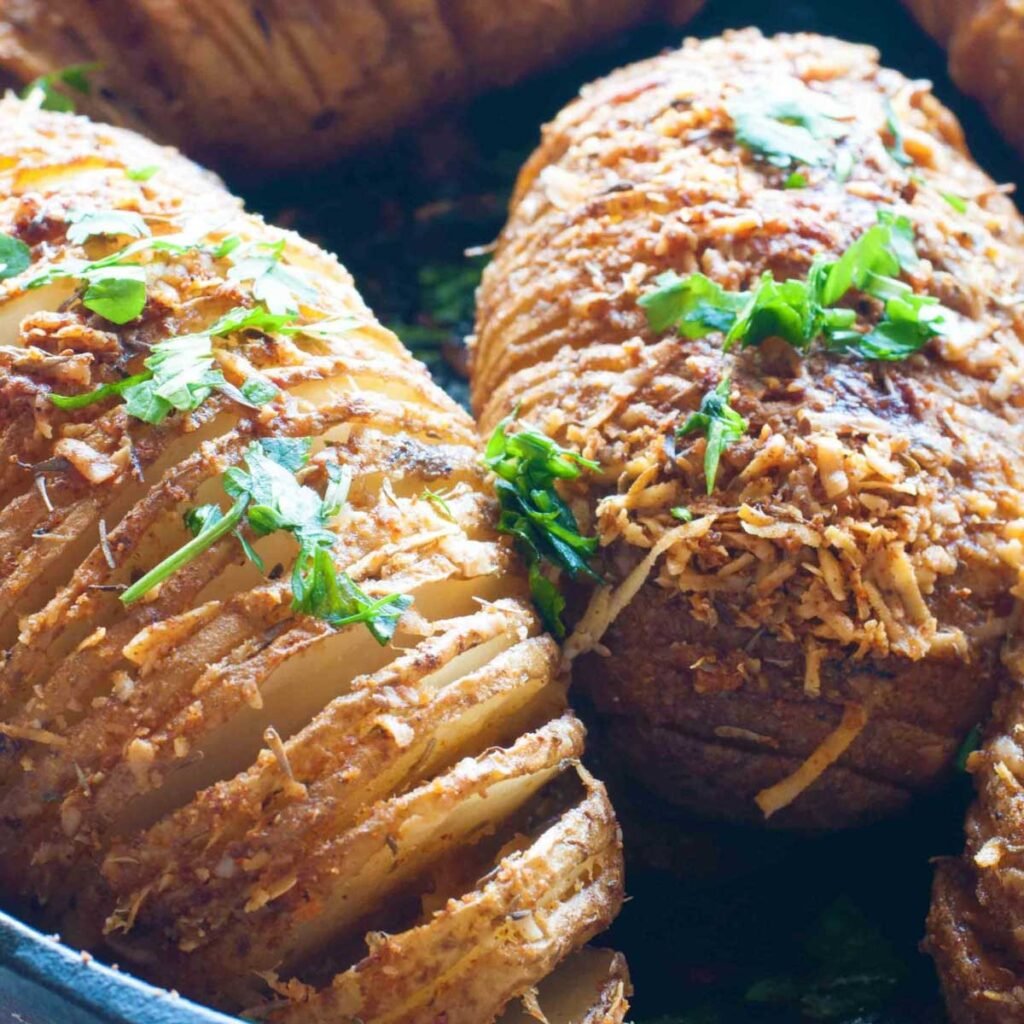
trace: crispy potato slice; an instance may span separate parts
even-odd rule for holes
[[[594,930],[618,897],[606,867],[615,859],[620,840],[603,788],[583,773],[585,796],[529,845],[503,858],[479,889],[449,903],[418,928],[402,934],[375,938],[365,959],[335,978],[330,988],[315,993],[300,993],[298,1004],[272,1013],[271,1019],[286,1024],[367,1019],[395,1024],[434,1021],[440,1006],[455,1006],[447,1011],[450,1024],[465,1024],[492,1019],[518,990],[528,986],[566,952],[562,946],[566,933]]]
[[[474,426],[365,307],[342,268],[319,249],[244,214],[212,177],[127,133],[5,101],[0,104],[0,230],[30,245],[31,267],[0,286],[0,452],[17,455],[0,473],[0,643],[0,892],[8,905],[32,906],[38,921],[149,976],[233,1011],[273,1001],[272,971],[299,973],[313,987],[357,969],[384,931],[409,938],[408,971],[392,995],[359,987],[369,1015],[419,1014],[423,997],[441,1014],[495,1016],[610,920],[621,901],[621,851],[604,790],[577,769],[584,728],[566,710],[557,646],[539,633],[513,553],[493,530],[494,504],[481,472]],[[413,599],[384,645],[360,622],[340,628],[293,608],[290,573],[300,546],[292,532],[242,529],[262,568],[229,533],[128,607],[122,590],[191,538],[183,514],[200,503],[230,507],[222,478],[255,439],[311,438],[311,457],[297,479],[322,495],[334,464],[352,473],[346,502],[326,526],[331,560],[372,599],[400,593]],[[156,426],[133,416],[116,396],[65,410],[50,396],[86,392],[139,372],[152,347],[204,329],[227,310],[265,303],[222,242],[234,236],[238,253],[265,253],[294,291],[296,332],[272,326],[216,338],[211,358],[236,387],[256,372],[274,383],[279,394],[256,409],[220,393]],[[68,239],[75,211],[136,214],[149,232],[193,239],[181,252],[141,247],[131,257],[146,277],[143,313],[120,327],[87,308],[83,281],[56,290],[27,288],[31,274],[119,253],[125,238]],[[615,1019],[624,1004],[621,970],[595,972],[594,1004]],[[136,182],[124,170],[158,161],[169,169],[168,181]],[[503,925],[488,939],[486,908],[503,906]],[[357,975],[376,988],[386,975],[360,966]]]
[[[531,1024],[538,1019],[536,1012],[538,1008],[549,1024],[621,1024],[628,1009],[627,997],[632,993],[627,965],[622,955],[608,950],[585,947],[569,957],[536,988],[535,997],[527,997],[518,1005],[512,1004],[500,1017],[501,1024]]]
[[[389,135],[442,104],[469,97],[489,87],[504,86],[591,45],[614,38],[621,30],[653,20],[683,22],[702,6],[702,0],[522,0],[513,6],[469,0],[385,3],[380,0],[357,0],[326,6],[305,0],[254,6],[241,0],[223,0],[213,12],[201,4],[167,4],[154,0],[139,0],[129,8],[108,0],[83,8],[72,0],[23,0],[0,9],[0,68],[8,78],[23,81],[73,65],[96,64],[89,96],[74,95],[82,109],[102,120],[126,125],[180,145],[202,160],[252,173],[256,169],[298,168]]]

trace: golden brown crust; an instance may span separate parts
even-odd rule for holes
[[[985,915],[972,891],[972,874],[969,866],[956,860],[939,863],[934,881],[925,949],[935,961],[948,1013],[953,1024],[1017,1024],[1024,1019],[1024,990],[1021,986],[1019,972],[1001,949],[988,943]]]
[[[997,126],[1012,145],[1024,152],[1024,11],[1012,0],[905,0],[906,4],[929,33],[949,51],[949,71],[956,84],[965,92],[982,103]]]
[[[539,632],[508,544],[496,537],[473,425],[389,331],[377,324],[334,257],[245,213],[210,174],[128,132],[7,100],[0,104],[0,231],[28,244],[32,266],[0,284],[0,446],[5,457],[0,474],[0,779],[0,887],[5,903],[42,906],[44,923],[162,982],[232,1010],[279,1002],[272,988],[301,1000],[291,1019],[310,1019],[317,989],[351,973],[386,929],[416,950],[415,977],[360,968],[363,977],[412,986],[437,1014],[489,1021],[611,920],[623,896],[618,828],[601,786],[577,769],[584,729],[566,710],[556,646]],[[313,455],[301,481],[322,491],[331,461],[352,471],[348,502],[332,521],[331,557],[371,597],[405,593],[413,599],[389,645],[380,646],[362,624],[338,628],[292,609],[290,570],[298,547],[285,531],[250,537],[268,569],[262,574],[230,533],[129,607],[119,599],[125,587],[190,538],[181,514],[199,503],[225,501],[221,473],[240,462],[253,438],[313,438]],[[111,399],[63,411],[49,397],[83,392],[139,372],[154,345],[207,327],[228,309],[258,302],[219,243],[232,235],[242,245],[279,244],[279,266],[302,278],[296,324],[341,323],[335,334],[233,331],[213,342],[215,364],[236,386],[256,371],[279,388],[279,397],[256,409],[215,393],[195,409],[151,426]],[[68,239],[71,211],[137,213],[155,237],[187,232],[198,244],[182,252],[144,248],[133,256],[147,278],[142,314],[120,327],[87,309],[81,282],[66,279],[31,290],[26,283],[48,267],[115,254],[125,238]],[[474,998],[467,1001],[441,970],[446,955],[469,964],[460,937],[486,933],[491,906],[477,882],[494,868],[515,922],[544,911],[548,942],[537,944],[522,923],[502,932],[501,950],[473,967]],[[618,1024],[625,1009],[621,972],[610,968],[593,1010]],[[388,1019],[387,997],[374,983],[363,993],[365,1022]],[[463,932],[445,933],[445,901],[462,902]],[[145,182],[125,169],[157,163],[161,171]]]
[[[940,861],[935,878],[925,947],[935,960],[952,1018],[958,1024],[1013,1024],[1024,1019],[1024,942],[1019,925],[1024,918],[1024,899],[1020,886],[1021,855],[1024,850],[1024,750],[1020,744],[1024,726],[1024,657],[1018,633],[1005,644],[1003,658],[1006,674],[984,745],[968,757],[967,766],[975,780],[976,798],[965,820],[966,847],[962,858]]]
[[[8,0],[0,6],[0,69],[20,83],[72,65],[99,63],[93,96],[80,98],[80,109],[94,117],[131,127],[180,146],[206,163],[246,171],[294,168],[385,137],[438,105],[513,81],[646,20],[686,21],[702,4],[702,0],[537,0],[497,5],[468,0],[349,0],[343,4],[323,4],[308,0],[226,0],[174,3],[146,0],[126,6],[113,0],[82,5],[74,0]]]
[[[962,738],[990,705],[1018,572],[1022,428],[1021,220],[1011,204],[969,159],[958,124],[924,87],[878,66],[874,50],[814,36],[764,38],[752,30],[706,41],[621,70],[589,87],[553,121],[520,177],[507,226],[480,290],[473,388],[485,433],[519,403],[524,417],[602,465],[570,491],[580,516],[602,538],[604,571],[618,592],[597,592],[570,642],[578,680],[608,720],[611,742],[632,771],[680,802],[732,818],[762,820],[754,798],[807,763],[838,761],[770,818],[773,824],[817,827],[849,824],[895,810],[946,770]],[[804,276],[816,254],[837,255],[874,223],[880,208],[911,220],[921,263],[908,277],[916,291],[936,296],[955,312],[948,335],[909,360],[881,365],[816,352],[798,359],[782,344],[724,354],[720,333],[693,340],[651,333],[638,299],[660,273],[701,271],[729,290],[747,289],[767,269],[779,279]],[[812,168],[807,188],[785,189],[787,174],[737,145],[727,104],[735,94],[783,89],[820,91],[848,111],[838,147],[853,163],[848,181]],[[731,374],[733,407],[751,423],[745,438],[725,449],[712,495],[705,494],[702,434],[679,438],[669,455],[664,439],[726,374]],[[909,169],[890,156],[889,103],[903,129]],[[682,525],[669,514],[674,506],[687,506],[695,520]],[[971,198],[965,213],[955,210],[942,193]]]

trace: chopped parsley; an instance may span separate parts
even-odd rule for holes
[[[31,252],[29,248],[24,242],[9,235],[0,233],[0,281],[19,275],[31,265]]]
[[[805,353],[819,336],[829,351],[852,353],[863,358],[891,361],[903,359],[918,351],[939,333],[946,312],[934,297],[917,294],[896,276],[903,270],[911,269],[918,261],[913,242],[913,227],[908,219],[885,210],[878,212],[878,223],[863,234],[836,261],[816,257],[805,280],[776,281],[771,271],[765,272],[751,292],[727,292],[700,272],[682,278],[671,272],[658,276],[654,288],[638,300],[646,312],[650,328],[658,333],[673,326],[682,335],[696,339],[717,330],[725,334],[724,348],[757,346],[770,337],[784,338],[795,350]],[[883,302],[883,317],[866,332],[856,328],[856,310],[835,306],[854,289]]]
[[[79,210],[73,209],[67,213],[66,218],[69,225],[66,234],[68,241],[74,244],[81,244],[93,237],[101,236],[112,237],[122,236],[136,238],[148,237],[151,233],[143,217],[136,212],[116,210]]]
[[[693,522],[694,514],[689,508],[682,506],[677,506],[670,509],[671,516],[676,519],[685,523]]]
[[[229,384],[215,362],[212,339],[243,330],[257,330],[269,333],[287,330],[293,318],[289,316],[276,316],[259,307],[252,308],[236,307],[225,314],[203,331],[172,338],[154,345],[151,353],[144,362],[144,372],[84,394],[73,396],[50,395],[51,401],[60,408],[71,411],[114,396],[123,397],[128,414],[147,423],[159,424],[174,410],[186,412],[196,409],[215,391],[223,392],[242,405],[257,406],[273,400],[280,392],[271,382],[261,377],[250,378],[237,388]]]
[[[143,267],[135,265],[110,266],[99,272],[84,272],[83,278],[88,284],[82,296],[82,305],[115,324],[121,325],[135,319],[141,314],[146,302],[146,275]]]
[[[73,278],[86,283],[81,302],[85,307],[120,326],[138,317],[145,306],[147,291],[145,269],[143,265],[132,261],[132,257],[144,251],[168,252],[180,255],[191,250],[206,249],[216,260],[228,254],[238,243],[238,239],[231,236],[211,248],[200,240],[180,235],[152,238],[146,234],[116,252],[93,261],[72,258],[50,266],[25,283],[27,289],[39,288],[58,280]],[[69,239],[76,226],[72,223]],[[98,213],[94,211],[90,216],[97,217]]]
[[[968,202],[966,198],[953,193],[942,191],[940,195],[953,209],[962,214],[967,212]]]
[[[841,122],[851,114],[824,94],[805,87],[797,87],[787,90],[748,90],[732,98],[726,107],[733,122],[736,141],[752,152],[777,167],[787,168],[796,163],[812,166],[826,166],[832,162],[832,147],[830,142],[847,134],[847,129]]]
[[[21,92],[21,99],[41,110],[70,113],[75,111],[74,101],[68,94],[68,89],[83,95],[89,95],[91,91],[88,75],[98,70],[101,65],[97,63],[90,63],[70,66],[41,76],[30,82]]]
[[[338,571],[331,552],[337,535],[328,527],[346,502],[351,474],[336,466],[329,468],[329,482],[323,497],[310,487],[300,484],[295,475],[308,464],[313,439],[306,438],[275,438],[252,442],[244,455],[245,469],[234,465],[223,474],[222,484],[233,505],[225,514],[218,505],[199,506],[186,513],[185,522],[194,537],[121,594],[123,604],[132,604],[229,533],[235,532],[246,555],[262,571],[262,561],[239,530],[245,523],[258,538],[280,530],[292,534],[300,546],[292,571],[292,609],[318,618],[337,628],[363,622],[380,645],[386,645],[392,638],[400,618],[413,601],[409,595],[393,594],[373,600],[346,573]]]
[[[911,166],[915,163],[907,153],[905,147],[905,139],[903,129],[890,100],[886,97],[885,104],[885,128],[893,140],[893,145],[886,147],[887,151],[898,164],[905,167]]]
[[[849,180],[852,174],[854,167],[854,158],[849,149],[843,148],[837,154],[833,167],[833,176],[838,183],[842,184]]]
[[[450,492],[437,492],[429,488],[424,488],[420,498],[433,504],[444,517],[449,520],[455,522],[455,517],[448,503],[447,498],[451,496]]]
[[[698,411],[691,413],[687,419],[676,431],[676,436],[681,437],[701,431],[707,439],[704,461],[707,494],[711,494],[714,487],[721,456],[726,447],[743,437],[749,427],[747,421],[729,405],[730,389],[730,379],[726,376],[714,389],[703,396]],[[676,510],[672,509],[672,515],[685,521],[691,521],[683,515],[676,516]],[[679,510],[685,514],[689,510]]]
[[[151,164],[134,167],[126,168],[124,172],[126,177],[131,180],[142,182],[149,181],[154,175],[160,171],[162,165],[156,164]]]
[[[968,769],[968,761],[971,754],[980,749],[982,738],[982,727],[976,723],[969,731],[962,742],[955,759],[956,768],[965,773]]]
[[[806,188],[808,185],[808,180],[805,174],[795,171],[788,175],[784,182],[785,189],[789,190]]]
[[[234,264],[226,275],[230,281],[252,281],[252,295],[273,314],[297,314],[299,302],[315,302],[318,293],[300,271],[281,262],[286,242],[285,238],[273,243],[260,242],[247,246],[236,259],[232,254]],[[231,250],[220,254],[227,255]]]
[[[545,563],[567,572],[571,578],[585,577],[595,580],[602,578],[588,564],[598,545],[597,538],[581,535],[575,515],[556,490],[555,483],[558,479],[570,480],[578,478],[584,469],[596,472],[598,464],[564,448],[536,429],[525,425],[513,434],[508,431],[515,417],[515,413],[500,422],[492,434],[481,461],[496,476],[495,486],[500,508],[497,530],[514,537],[528,565],[530,588],[535,604],[547,628],[558,638],[566,636],[562,617],[565,601],[556,584],[540,570]]]
[[[649,328],[659,334],[674,326],[679,333],[690,338],[700,338],[712,331],[728,332],[746,301],[745,293],[728,292],[702,273],[697,272],[682,278],[673,272],[667,272],[656,279],[656,287],[639,298],[638,303],[646,311]]]

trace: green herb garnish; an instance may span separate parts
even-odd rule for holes
[[[670,509],[670,515],[674,518],[685,523],[693,522],[694,514],[689,508],[681,506],[677,506]]]
[[[886,148],[891,157],[902,166],[911,166],[915,163],[905,150],[905,136],[901,125],[890,100],[886,98],[885,103],[886,129],[893,139],[893,145]]]
[[[29,248],[24,242],[9,235],[0,233],[0,281],[19,275],[31,265],[31,252]]]
[[[159,424],[174,410],[186,412],[196,409],[215,391],[220,391],[244,405],[257,406],[273,400],[280,392],[271,382],[261,377],[250,378],[238,388],[228,383],[215,363],[212,339],[243,330],[258,330],[271,333],[287,330],[293,317],[274,315],[259,307],[250,309],[236,306],[203,331],[168,339],[153,346],[152,353],[144,362],[145,371],[119,382],[108,384],[85,394],[73,396],[50,395],[51,401],[61,409],[77,409],[114,396],[124,397],[128,414],[145,422]]]
[[[450,492],[437,492],[429,488],[424,488],[420,498],[429,502],[435,506],[444,517],[451,521],[455,522],[455,517],[447,501],[450,496]]]
[[[82,296],[82,303],[89,309],[115,324],[123,324],[135,319],[141,314],[146,302],[146,278],[144,269],[140,266],[126,265],[106,268],[99,274],[84,276],[88,284]]]
[[[955,759],[956,767],[963,772],[967,771],[968,760],[971,754],[980,748],[982,736],[982,729],[980,725],[976,724],[969,731],[959,749]]]
[[[893,361],[908,357],[938,334],[946,312],[934,297],[919,295],[895,276],[919,262],[913,244],[913,227],[907,218],[882,209],[878,215],[879,223],[864,233],[836,261],[815,258],[805,280],[776,281],[771,272],[765,272],[752,292],[728,292],[699,272],[682,278],[671,272],[658,276],[654,288],[638,300],[647,313],[649,327],[659,333],[674,325],[679,334],[696,339],[716,330],[725,333],[724,348],[757,346],[770,337],[782,338],[803,353],[820,336],[829,350],[854,354],[864,358]],[[883,319],[867,332],[856,329],[856,310],[835,306],[854,289],[884,303]]]
[[[75,65],[46,74],[31,81],[21,92],[21,99],[43,110],[69,113],[75,110],[74,101],[61,86],[66,87],[82,95],[89,95],[91,90],[88,75],[98,70],[101,65],[97,63]]]
[[[93,237],[102,236],[113,237],[124,236],[136,238],[148,237],[151,233],[143,217],[136,212],[116,210],[70,210],[66,216],[68,227],[66,234],[68,241],[74,244],[81,244]]]
[[[805,87],[788,93],[772,90],[747,91],[731,99],[726,108],[733,121],[736,141],[773,165],[783,168],[791,166],[794,162],[811,166],[824,166],[832,162],[832,147],[827,143],[848,133],[841,121],[851,115],[825,95]]]
[[[697,432],[703,432],[707,440],[704,460],[707,494],[713,491],[722,452],[731,444],[743,437],[749,427],[747,421],[729,405],[730,381],[727,377],[722,379],[714,389],[703,396],[698,411],[691,413],[687,419],[676,431],[676,437],[682,437]]]
[[[48,267],[25,283],[26,289],[39,288],[59,280],[72,278],[84,282],[87,286],[82,296],[83,305],[116,324],[124,324],[140,315],[146,303],[146,279],[144,265],[130,261],[132,257],[144,251],[163,251],[179,254],[204,247],[202,242],[195,240],[182,241],[184,236],[142,237],[106,257],[92,261],[72,258]]]
[[[727,292],[719,285],[698,271],[682,279],[673,272],[667,272],[656,279],[656,287],[639,298],[639,305],[646,311],[649,327],[658,334],[674,326],[680,334],[692,338],[700,338],[712,331],[728,332],[747,299],[746,293]]]
[[[852,174],[854,166],[854,159],[853,155],[849,150],[844,148],[838,152],[833,166],[833,176],[837,183],[843,184],[849,179]]]
[[[226,514],[216,505],[204,505],[186,512],[185,523],[196,536],[121,594],[123,604],[132,604],[232,531],[236,533],[247,557],[263,571],[262,561],[239,531],[244,522],[259,537],[281,530],[292,534],[300,546],[292,571],[292,609],[319,618],[337,628],[363,622],[380,645],[386,645],[392,638],[400,618],[413,601],[409,595],[395,594],[372,600],[346,573],[338,571],[331,553],[337,537],[328,527],[346,502],[350,475],[338,466],[329,468],[329,483],[322,499],[313,489],[298,482],[295,475],[308,464],[313,439],[279,438],[252,442],[244,455],[245,468],[231,467],[223,474],[222,484],[233,504]]]
[[[162,167],[158,164],[151,164],[136,167],[126,168],[124,172],[126,177],[131,180],[143,182],[149,181]]]
[[[286,242],[285,238],[273,243],[259,242],[245,248],[226,275],[230,281],[252,281],[252,295],[273,314],[288,314],[297,315],[299,302],[314,302],[317,298],[317,292],[300,271],[281,262]],[[218,253],[223,257],[232,251],[228,250]]]
[[[941,191],[940,195],[953,209],[962,214],[967,212],[968,202],[966,198],[950,192]]]
[[[531,593],[546,627],[560,639],[566,634],[562,618],[565,602],[555,583],[541,572],[544,563],[565,571],[573,578],[586,577],[597,581],[601,578],[588,564],[597,548],[597,538],[581,536],[576,518],[555,487],[555,481],[577,479],[584,469],[596,472],[598,464],[562,447],[538,430],[526,425],[513,434],[508,429],[516,417],[514,413],[500,422],[492,433],[482,460],[484,465],[496,475],[495,487],[501,511],[497,527],[499,531],[514,537],[528,564]]]
[[[808,187],[808,180],[805,174],[795,171],[787,176],[784,182],[784,188],[788,190],[801,189]]]

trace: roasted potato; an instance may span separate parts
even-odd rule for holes
[[[701,7],[703,0],[525,0],[515,4],[492,4],[469,0],[350,0],[325,4],[304,0],[224,0],[196,5],[144,0],[127,6],[110,0],[84,5],[73,0],[8,0],[0,3],[0,68],[20,84],[70,66],[94,66],[89,95],[73,94],[81,110],[99,119],[131,127],[182,147],[190,155],[212,165],[244,172],[296,169],[390,135],[427,110],[491,87],[510,84],[528,73],[646,20],[668,19],[681,23]]]
[[[802,828],[839,828],[894,812],[945,774],[969,729],[988,715],[1014,606],[1022,501],[1023,223],[1011,203],[969,157],[957,123],[922,84],[880,67],[873,49],[808,35],[767,38],[748,30],[697,43],[621,70],[591,85],[553,121],[519,177],[508,220],[479,292],[472,384],[484,434],[511,411],[600,465],[564,487],[584,529],[600,538],[602,586],[581,589],[575,629],[567,644],[578,688],[595,704],[613,753],[629,773],[667,799],[709,816]],[[941,329],[910,313],[907,328],[893,329],[889,303],[845,284],[832,300],[819,299],[824,274],[870,230],[891,264],[885,286],[943,317]],[[821,334],[825,308],[848,331]],[[655,328],[653,301],[676,310]],[[792,279],[787,296],[773,306],[772,289]],[[902,242],[905,270],[890,250]]]
[[[1024,715],[1021,684],[1024,679],[1024,649],[1018,635],[1007,642],[1004,652],[1005,678],[983,746],[967,756],[966,765],[974,778],[977,794],[966,820],[966,848],[963,857],[942,859],[937,863],[925,948],[934,957],[951,1019],[956,1024],[1019,1024],[1024,1021],[1024,937],[1021,930],[1024,908],[1019,882],[1024,841],[1024,818],[1020,797],[1024,784],[1024,749],[1021,744]]]
[[[281,1021],[487,1022],[534,986],[613,918],[623,896],[619,831],[603,787],[580,766],[584,729],[566,708],[555,643],[539,632],[514,556],[492,528],[494,506],[479,465],[474,426],[370,312],[333,256],[244,212],[216,179],[175,153],[125,131],[7,99],[0,106],[0,539],[0,737],[0,887],[7,905],[151,978],[231,1011],[258,1007]],[[627,984],[620,961],[588,960],[593,1003],[565,977],[547,988],[565,1020],[621,1021]]]
[[[1013,0],[904,0],[906,5],[926,30],[949,51],[949,71],[956,84],[966,93],[982,103],[996,125],[1014,147],[1024,153],[1024,10]]]

